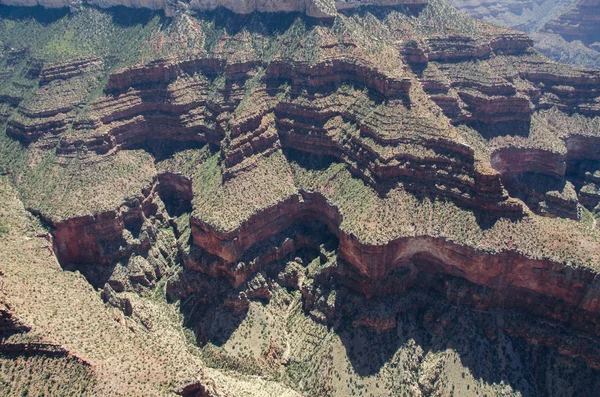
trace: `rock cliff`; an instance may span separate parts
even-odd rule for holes
[[[197,323],[199,342],[221,341],[257,309],[256,302],[284,307],[295,297],[299,317],[316,327],[328,326],[343,336],[341,323],[383,335],[401,329],[402,317],[418,316],[418,329],[436,335],[454,308],[475,319],[488,344],[507,336],[557,353],[593,372],[600,368],[597,342],[600,338],[599,233],[596,224],[600,200],[600,72],[553,63],[537,53],[529,36],[466,18],[444,2],[436,0],[420,7],[376,7],[354,11],[355,2],[337,2],[335,19],[315,20],[317,13],[283,14],[275,27],[268,13],[275,2],[236,3],[235,9],[197,15],[179,14],[165,24],[154,18],[120,30],[140,46],[133,51],[117,36],[79,48],[67,40],[89,29],[106,32],[98,23],[111,15],[86,5],[70,17],[57,19],[60,28],[37,38],[42,50],[10,35],[18,22],[0,25],[6,42],[0,60],[6,68],[0,88],[4,124],[2,169],[11,177],[26,207],[52,231],[52,251],[65,270],[79,270],[108,303],[152,329],[152,323],[135,309],[135,293],[145,295],[165,284],[170,299],[179,299],[186,323]],[[259,354],[278,368],[293,359],[273,338]],[[496,313],[507,321],[491,327],[488,313]],[[296,3],[278,2],[277,6],[296,11]],[[193,382],[180,390],[196,390]]]
[[[570,40],[579,40],[585,43],[596,43],[600,41],[600,29],[597,27],[600,20],[600,3],[596,0],[579,0],[576,5],[545,25],[546,31],[558,34]]]
[[[517,0],[513,1],[489,1],[453,0],[452,4],[460,10],[476,18],[513,28],[532,34],[537,49],[553,60],[596,69],[600,68],[600,54],[598,50],[599,34],[598,25],[598,4],[594,1],[579,1],[575,0],[549,1],[538,0],[534,1]]]

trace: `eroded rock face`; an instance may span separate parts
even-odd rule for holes
[[[196,262],[191,257],[187,267],[209,273],[215,277],[227,276],[236,287],[246,282],[254,270],[244,266],[235,266],[251,247],[270,236],[280,234],[293,224],[313,222],[317,219],[325,224],[340,242],[337,251],[338,260],[347,264],[350,274],[343,275],[349,286],[367,297],[384,294],[399,293],[426,280],[429,274],[444,274],[465,279],[476,285],[489,287],[492,293],[487,299],[472,299],[475,305],[483,307],[500,305],[522,308],[528,307],[533,300],[541,302],[528,309],[542,316],[548,316],[596,334],[600,332],[598,314],[600,292],[593,272],[580,269],[570,269],[563,264],[550,261],[531,260],[515,252],[504,252],[493,255],[480,251],[459,246],[443,239],[428,237],[402,238],[380,246],[361,243],[356,237],[344,233],[338,228],[341,221],[339,213],[317,194],[303,194],[302,199],[294,198],[251,218],[234,233],[222,234],[192,219],[192,233],[194,245],[217,257],[216,261]],[[255,266],[279,260],[305,246],[310,246],[305,239],[303,244],[282,246],[278,256],[257,259]],[[555,310],[558,301],[564,310]],[[396,278],[390,275],[395,273],[403,275]]]
[[[267,156],[281,149],[334,158],[347,164],[358,176],[378,190],[389,181],[401,179],[409,189],[444,196],[469,207],[517,217],[523,216],[520,203],[508,200],[500,178],[515,192],[521,186],[508,180],[512,174],[542,173],[564,180],[568,158],[597,159],[597,152],[590,145],[567,141],[568,154],[562,157],[537,151],[511,153],[509,148],[495,151],[490,165],[497,171],[478,169],[471,147],[446,138],[416,138],[411,142],[440,152],[439,157],[396,156],[386,159],[359,137],[365,136],[383,146],[407,141],[384,138],[381,130],[396,128],[384,110],[371,121],[362,120],[360,112],[336,102],[340,87],[348,83],[368,89],[371,100],[404,111],[410,108],[413,86],[418,83],[454,124],[480,123],[483,135],[488,125],[507,122],[529,123],[533,112],[556,104],[566,111],[598,114],[594,99],[599,92],[600,82],[597,72],[573,70],[563,74],[533,54],[528,37],[510,32],[474,39],[458,36],[428,39],[401,52],[409,67],[415,69],[416,78],[407,72],[385,73],[360,60],[342,57],[314,64],[284,61],[229,63],[215,57],[180,62],[162,61],[113,72],[104,88],[106,95],[91,104],[89,118],[76,121],[75,133],[60,139],[59,152],[67,156],[83,147],[101,154],[126,150],[151,139],[195,141],[222,146],[224,179],[232,180],[248,171],[247,161],[254,156]],[[188,257],[186,266],[242,284],[264,264],[271,263],[317,242],[299,234],[275,250],[262,254],[252,267],[235,267],[253,248],[299,223],[322,222],[339,241],[338,257],[357,275],[350,285],[368,296],[381,292],[375,286],[395,271],[407,271],[409,275],[390,290],[402,291],[411,286],[422,272],[445,272],[498,291],[507,285],[537,297],[546,297],[585,310],[580,316],[595,315],[595,303],[584,300],[594,278],[591,272],[566,277],[564,264],[529,259],[516,253],[491,255],[435,237],[395,238],[382,245],[364,244],[357,236],[341,231],[342,215],[321,194],[303,191],[253,215],[233,230],[222,232],[196,215],[191,220],[193,245],[212,256],[211,260]],[[146,259],[156,238],[153,223],[164,221],[155,204],[162,185],[166,195],[192,201],[191,184],[165,173],[156,180],[160,181],[118,210],[54,223],[55,248],[61,263],[111,265],[125,259],[127,263],[116,267],[130,269],[134,283],[146,284],[161,276],[162,269]],[[83,74],[94,74],[101,62],[89,59],[48,66],[40,72],[43,88],[56,80],[68,84]],[[543,200],[551,215],[578,218],[577,201],[550,196],[538,198],[536,206]],[[255,70],[260,67],[265,69],[252,93],[252,102],[259,105],[251,111],[239,111],[226,125],[221,115],[243,104],[243,87],[256,77]],[[339,119],[358,124],[360,135],[339,139],[331,120]],[[34,142],[47,133],[37,125],[33,134],[9,120],[9,133]],[[218,102],[208,100],[209,81],[225,71],[225,83]],[[293,96],[315,95],[311,104],[284,98],[280,92],[282,82]],[[126,289],[126,283],[113,278],[110,285],[116,290]],[[438,267],[418,269],[412,264],[416,261]],[[465,67],[480,67],[474,75],[464,74]],[[48,113],[48,117],[71,111],[65,108]],[[539,100],[551,92],[550,103]],[[567,84],[574,88],[561,96]],[[583,146],[591,152],[582,155]],[[196,96],[186,95],[192,89]]]
[[[585,43],[592,43],[600,41],[600,1],[596,0],[579,0],[576,5],[552,21],[548,22],[545,27],[546,31],[558,34],[569,40],[580,40]]]
[[[600,68],[600,54],[598,50],[598,43],[600,39],[600,33],[598,20],[600,12],[598,2],[594,0],[538,0],[534,1],[518,0],[489,1],[485,0],[452,0],[451,3],[460,11],[479,19],[516,29],[532,34],[537,49],[553,60],[596,69]]]
[[[265,42],[262,28],[220,36],[211,53],[158,60],[107,72],[104,60],[92,57],[45,65],[34,73],[40,82],[24,100],[7,102],[7,133],[38,151],[55,150],[47,161],[58,168],[78,166],[68,176],[77,180],[82,168],[115,161],[119,153],[135,153],[147,161],[134,162],[135,171],[120,163],[111,172],[147,172],[153,180],[113,209],[62,219],[51,213],[53,202],[38,211],[52,228],[55,254],[66,269],[80,269],[109,303],[131,314],[131,305],[117,295],[124,291],[151,288],[172,261],[184,263],[181,279],[170,285],[174,298],[200,294],[199,303],[210,305],[213,291],[222,305],[238,315],[249,310],[251,300],[270,301],[278,284],[300,291],[305,309],[317,320],[331,325],[350,309],[345,299],[352,295],[365,302],[379,297],[400,296],[416,288],[433,291],[454,304],[489,310],[517,310],[579,333],[593,341],[600,337],[600,296],[596,258],[599,239],[590,215],[581,221],[582,205],[594,211],[596,194],[590,186],[600,181],[599,167],[600,73],[554,64],[536,53],[528,36],[462,19],[467,28],[426,26],[419,11],[391,10],[382,16],[369,16],[386,42],[355,25],[361,14],[340,14],[336,23],[306,23],[312,30],[297,36],[280,35]],[[504,329],[533,343],[542,343],[599,366],[598,353],[577,351],[576,344],[545,337],[554,334],[546,329],[531,337],[510,323]],[[369,327],[382,334],[398,326],[393,313],[379,316],[363,313],[351,319],[355,327]],[[236,12],[277,11],[273,2],[236,3],[202,3],[204,7],[229,6]],[[312,252],[311,262],[300,260],[273,278],[272,269],[304,250]],[[105,193],[88,187],[99,180],[111,188],[118,188],[93,174],[77,192]],[[35,169],[18,177],[33,185],[39,181]],[[550,229],[558,239],[530,239],[528,234],[547,234]],[[536,250],[512,238],[549,244]],[[122,184],[141,184],[131,175],[117,175]],[[365,3],[338,2],[337,10]],[[299,5],[293,2],[277,2],[288,11]],[[307,51],[304,41],[308,38],[314,41]],[[543,187],[529,182],[543,178]],[[335,294],[346,287],[345,296]]]
[[[466,13],[478,19],[497,22],[503,22],[503,25],[530,33],[535,31],[544,26],[544,21],[573,4],[576,0],[497,0],[451,0],[452,5],[461,11]]]
[[[129,199],[118,210],[99,213],[93,216],[87,216],[58,221],[47,220],[52,229],[54,251],[58,259],[67,269],[80,270],[93,285],[101,287],[108,283],[106,287],[106,301],[115,300],[110,291],[121,292],[127,290],[150,287],[164,275],[169,263],[177,253],[175,241],[179,233],[170,215],[177,216],[188,208],[191,197],[190,181],[185,177],[171,173],[165,173],[158,176],[151,186],[145,189],[140,196]]]

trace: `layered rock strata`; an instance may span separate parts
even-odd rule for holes
[[[561,62],[598,69],[600,65],[600,53],[598,49],[598,43],[600,39],[598,16],[600,12],[598,2],[593,0],[563,0],[559,1],[541,0],[532,1],[522,0],[489,1],[465,0],[452,0],[451,3],[458,9],[475,18],[520,30],[531,34],[536,44],[536,48],[551,59]]]
[[[600,1],[596,0],[580,0],[571,8],[557,18],[547,23],[545,27],[546,31],[558,34],[569,40],[580,40],[585,43],[591,43],[600,42]]]
[[[59,261],[69,269],[79,269],[91,283],[100,288],[107,283],[110,289],[119,292],[126,290],[150,287],[165,274],[166,269],[177,254],[174,240],[178,235],[177,227],[172,219],[188,206],[191,199],[191,187],[188,179],[180,175],[169,173],[165,173],[157,176],[151,185],[144,189],[141,195],[128,199],[118,210],[98,213],[92,216],[86,216],[57,221],[47,218],[47,223],[53,230],[53,249]],[[106,300],[111,297],[107,293]]]
[[[319,195],[306,193],[256,215],[234,232],[225,234],[211,229],[197,219],[192,218],[192,234],[194,245],[217,257],[217,262],[212,262],[209,267],[197,266],[193,262],[189,264],[190,268],[205,271],[216,277],[227,276],[234,285],[238,286],[247,281],[252,271],[258,271],[261,262],[260,258],[255,264],[258,268],[249,268],[232,265],[241,261],[251,247],[271,236],[279,234],[298,223],[324,222],[339,241],[337,252],[338,260],[347,263],[351,276],[345,274],[346,282],[354,289],[368,296],[401,292],[427,278],[428,274],[443,274],[467,280],[476,285],[489,287],[493,292],[487,301],[477,303],[483,306],[501,305],[526,309],[541,316],[553,318],[597,335],[600,331],[598,323],[598,295],[595,272],[583,269],[572,269],[561,263],[529,259],[515,252],[505,252],[493,255],[466,247],[457,245],[444,239],[429,237],[399,238],[381,246],[361,243],[355,236],[345,234],[338,228],[341,222],[340,214]],[[280,259],[292,253],[304,244],[296,245],[290,241],[279,249],[275,257],[267,256],[267,262]],[[397,278],[389,276],[394,273],[403,275]],[[532,308],[527,307],[534,301],[539,301]]]
[[[270,41],[263,40],[260,29],[221,35],[210,54],[157,60],[108,73],[103,60],[92,57],[48,64],[31,72],[38,84],[31,96],[9,106],[6,133],[28,145],[22,149],[30,158],[16,177],[29,206],[52,228],[54,251],[64,268],[81,270],[109,303],[131,314],[131,304],[116,295],[125,290],[151,288],[171,262],[182,260],[189,275],[202,273],[237,288],[247,284],[246,298],[225,302],[236,311],[247,309],[247,299],[271,299],[270,281],[261,274],[262,270],[302,250],[319,251],[319,260],[332,264],[315,275],[314,291],[332,280],[367,298],[402,294],[416,287],[434,290],[455,304],[465,303],[475,308],[520,310],[584,334],[592,340],[600,336],[597,275],[598,239],[592,215],[579,208],[594,201],[581,184],[598,179],[593,170],[599,160],[600,74],[553,64],[535,52],[528,36],[466,20],[437,1],[423,12],[392,9],[371,18],[376,21],[361,31],[361,14],[341,14],[334,23],[305,23],[306,34],[278,34]],[[85,213],[61,217],[56,202],[63,189],[79,197],[97,193],[122,204],[108,211],[102,197]],[[85,169],[114,162],[114,177],[137,192],[125,199],[106,179],[82,173]],[[322,299],[292,276],[281,281],[302,289],[307,310]],[[355,324],[389,331],[393,326],[391,319],[359,318]],[[557,189],[530,186],[530,175],[556,180]],[[40,186],[39,181],[49,181],[38,198],[26,189]],[[432,13],[441,26],[424,24]],[[594,351],[585,360],[598,367]],[[194,275],[184,288],[194,290]],[[586,125],[584,130],[573,131],[571,125]],[[60,185],[65,174],[73,184]],[[547,346],[563,346],[555,341],[546,341]],[[230,50],[233,45],[243,46],[244,51]],[[314,40],[307,50],[304,40]],[[445,26],[447,20],[462,22]]]

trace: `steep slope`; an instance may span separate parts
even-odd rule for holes
[[[14,190],[4,175],[0,180],[0,194],[3,204],[0,214],[0,221],[5,231],[0,236],[0,264],[2,290],[0,312],[0,364],[1,368],[0,381],[4,395],[26,395],[30,393],[54,395],[92,396],[101,395],[200,395],[267,396],[278,395],[292,397],[298,394],[278,383],[239,374],[228,375],[206,367],[201,357],[189,343],[179,323],[178,313],[159,298],[164,292],[158,287],[153,295],[141,297],[136,294],[113,297],[111,302],[126,302],[131,311],[125,316],[121,310],[104,306],[98,294],[80,274],[63,271],[52,252],[44,230],[35,219],[25,211]]]
[[[529,33],[533,33],[543,28],[545,24],[561,13],[577,0],[560,0],[556,1],[542,0],[452,0],[451,3],[459,10],[475,18],[520,30]]]
[[[597,27],[600,20],[600,2],[596,0],[581,0],[577,2],[576,7],[571,8],[554,20],[547,23],[545,27],[546,30],[559,34],[564,37],[572,40],[576,39],[586,43],[596,43],[600,41],[600,29]]]
[[[600,30],[598,22],[599,8],[598,2],[593,0],[532,1],[518,0],[484,1],[476,0],[452,0],[452,4],[462,11],[476,18],[497,24],[517,29],[532,34],[537,49],[550,58],[557,61],[596,69],[600,69]]]
[[[213,384],[218,389],[244,390],[249,375],[266,388],[326,395],[345,395],[365,389],[374,396],[389,390],[416,395],[444,394],[454,387],[462,396],[504,392],[531,395],[592,395],[599,380],[600,303],[598,290],[599,236],[596,221],[600,199],[600,72],[554,64],[537,53],[526,35],[466,18],[442,0],[420,7],[372,7],[334,11],[336,17],[321,19],[297,13],[240,15],[223,9],[168,18],[151,12],[105,11],[85,6],[73,13],[5,8],[0,25],[1,57],[2,171],[8,175],[24,206],[50,230],[52,250],[63,270],[78,270],[94,288],[87,287],[76,273],[51,270],[61,289],[73,282],[92,316],[85,324],[118,315],[121,320],[107,332],[106,344],[118,349],[123,367],[112,367],[86,327],[82,341],[66,347],[99,366],[98,376],[107,381],[141,355],[149,356],[127,372],[129,380],[149,394],[198,392]],[[184,318],[173,318],[175,306],[150,300],[165,290]],[[186,344],[179,326],[194,331],[199,350]],[[70,332],[51,322],[52,340],[65,340]],[[39,310],[16,289],[24,312]],[[12,269],[13,280],[27,259],[23,257]],[[134,330],[132,339],[121,335],[122,326]],[[151,370],[144,365],[156,359],[160,364]],[[28,293],[39,285],[25,283]]]
[[[600,64],[600,2],[591,0],[581,0],[567,9],[561,14],[546,24],[540,32],[534,36],[539,48],[545,55],[562,62],[566,62],[598,69]]]

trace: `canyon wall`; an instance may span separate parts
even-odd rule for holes
[[[525,0],[451,0],[452,5],[462,12],[481,20],[523,31],[532,35],[538,50],[551,59],[557,61],[596,69],[600,68],[600,52],[598,47],[600,40],[600,6],[596,0],[537,0],[533,1]]]
[[[574,7],[572,7],[555,19],[546,24],[544,30],[550,32],[558,34],[569,40],[580,40],[585,43],[591,43],[600,42],[600,1],[596,0],[579,0]]]
[[[54,252],[65,269],[81,271],[96,288],[104,288],[103,298],[130,313],[131,308],[114,294],[152,288],[170,263],[183,263],[187,292],[201,288],[196,279],[205,276],[246,297],[224,302],[236,310],[248,309],[247,298],[270,299],[268,281],[252,282],[263,271],[307,249],[328,265],[315,271],[313,286],[296,282],[308,310],[332,281],[368,301],[378,297],[399,295],[418,287],[436,292],[454,304],[484,309],[520,310],[594,339],[600,336],[600,295],[597,266],[598,245],[589,180],[600,182],[597,120],[600,115],[600,73],[555,64],[536,53],[527,35],[474,22],[451,10],[458,23],[432,27],[429,13],[448,10],[443,3],[435,2],[437,9],[415,14],[393,9],[383,17],[371,16],[364,31],[355,21],[360,15],[339,15],[335,27],[328,23],[305,24],[302,31],[265,39],[266,28],[223,32],[211,31],[211,23],[194,26],[220,35],[213,49],[187,56],[165,58],[112,70],[108,60],[90,56],[32,66],[20,75],[32,75],[31,95],[5,102],[7,139],[18,140],[34,159],[15,172],[32,211],[52,228]],[[72,195],[79,198],[108,197],[100,210],[93,206],[62,218],[61,197]],[[235,12],[275,11],[273,2],[233,3],[212,2],[191,7],[233,7]],[[109,178],[84,171],[114,161],[127,152],[135,159],[133,170],[118,162]],[[356,323],[388,331],[395,320],[365,318]],[[122,196],[112,177],[120,184],[130,184],[134,193]],[[358,6],[365,2],[337,2],[336,9]],[[278,7],[306,7],[295,2],[278,2]],[[586,356],[593,366],[600,366],[596,353]],[[556,181],[538,186],[528,181]],[[544,345],[557,346],[556,340],[544,340]],[[42,193],[31,195],[30,186]]]

